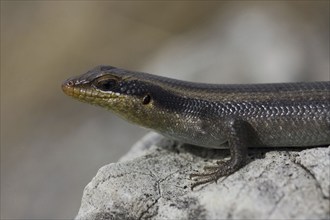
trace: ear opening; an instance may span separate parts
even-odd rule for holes
[[[151,102],[151,98],[150,94],[146,94],[143,98],[142,103],[145,105],[149,104]]]

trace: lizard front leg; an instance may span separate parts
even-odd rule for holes
[[[225,130],[225,134],[227,138],[231,158],[227,161],[217,161],[218,166],[208,166],[203,169],[208,171],[202,173],[198,173],[192,174],[189,176],[197,182],[192,184],[191,189],[195,188],[195,187],[209,182],[216,181],[221,177],[229,175],[233,173],[239,169],[246,164],[247,150],[248,146],[253,138],[253,130],[251,126],[247,122],[240,120],[236,120],[232,119],[226,123]]]

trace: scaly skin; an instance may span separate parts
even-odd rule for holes
[[[197,181],[192,187],[216,180],[222,176],[229,175],[244,166],[248,147],[301,147],[320,146],[330,144],[330,82],[259,84],[244,84],[224,85],[195,83],[182,81],[143,73],[130,71],[109,66],[99,66],[78,77],[70,79],[63,83],[62,88],[66,94],[81,101],[104,107],[131,122],[153,130],[169,138],[185,143],[211,148],[223,148],[223,144],[227,142],[231,153],[231,160],[219,163],[218,167],[208,167],[208,172],[199,174],[191,174]]]

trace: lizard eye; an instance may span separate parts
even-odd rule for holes
[[[113,91],[115,87],[116,88],[118,83],[116,79],[103,79],[105,80],[101,80],[94,83],[94,86],[98,89],[102,90],[103,91]]]

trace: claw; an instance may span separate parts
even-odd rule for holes
[[[200,185],[202,185],[210,182],[214,180],[210,178],[207,179],[199,181],[196,182],[191,185],[191,190],[192,190],[196,187]]]

